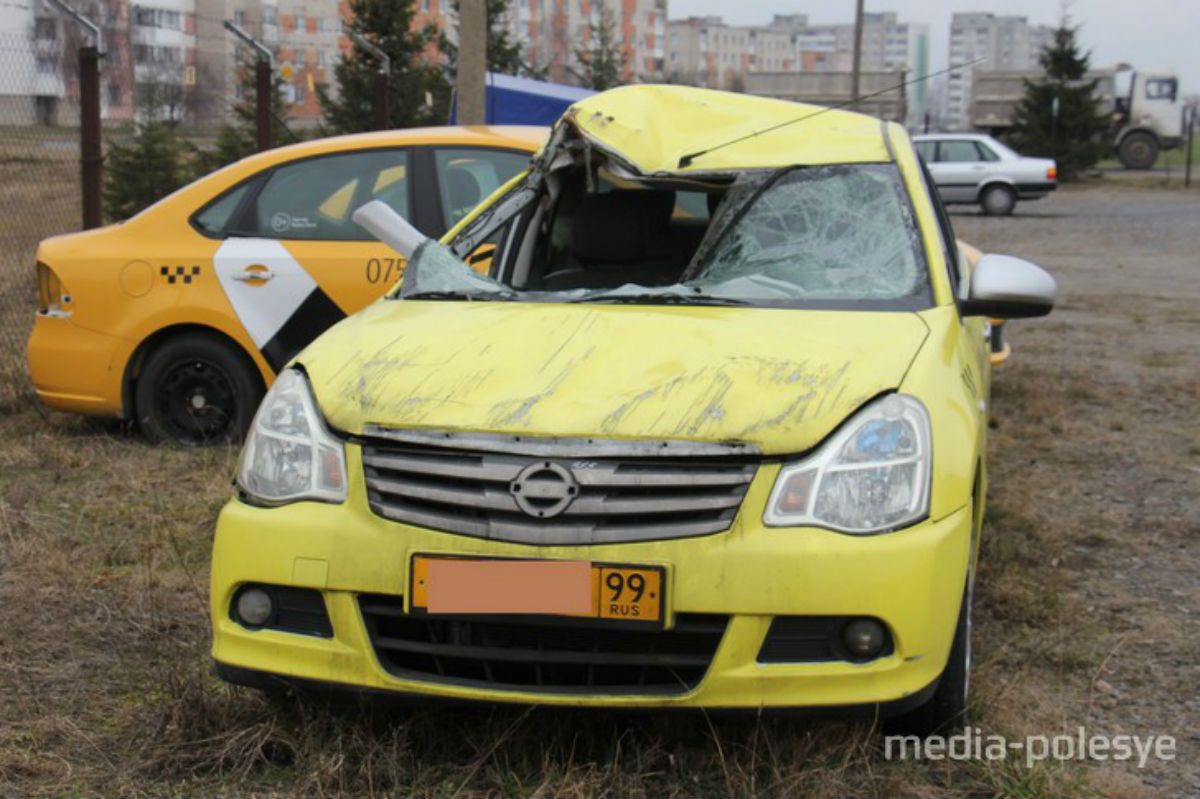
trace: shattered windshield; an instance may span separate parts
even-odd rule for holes
[[[704,293],[745,298],[781,298],[823,300],[885,300],[919,296],[928,290],[928,273],[922,260],[917,235],[894,168],[867,165],[818,167],[790,170],[755,189],[753,180],[736,190],[749,195],[739,208],[735,197],[729,205],[734,217],[703,244],[682,282]]]
[[[397,296],[403,299],[485,300],[535,302],[588,302],[915,309],[931,304],[929,278],[915,222],[896,166],[882,163],[807,167],[744,174],[706,196],[631,186],[600,193],[581,186],[578,197],[568,203],[569,190],[560,190],[558,216],[543,203],[540,227],[528,224],[530,240],[505,255],[496,243],[486,244],[494,278],[480,273],[438,242],[428,241],[414,253]],[[478,267],[478,251],[465,257]]]

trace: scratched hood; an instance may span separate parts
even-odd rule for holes
[[[310,377],[320,407],[334,428],[360,434],[367,425],[547,436],[668,439],[754,443],[765,453],[793,453],[810,449],[871,396],[897,387],[929,331],[915,313],[805,311],[710,307],[587,305],[494,302],[381,301],[334,327],[298,358]]]

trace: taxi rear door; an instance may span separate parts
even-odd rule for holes
[[[276,371],[325,329],[384,294],[399,279],[405,263],[399,255],[371,237],[350,219],[354,210],[370,200],[381,199],[428,234],[437,235],[440,222],[413,200],[422,192],[415,176],[413,148],[385,148],[324,155],[281,164],[255,180],[250,194],[240,206],[214,258],[214,268],[236,315],[270,366]]]

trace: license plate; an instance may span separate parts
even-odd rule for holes
[[[433,614],[523,614],[568,616],[655,623],[663,621],[663,567],[556,560],[480,559],[415,555],[412,560],[411,605],[414,612]]]

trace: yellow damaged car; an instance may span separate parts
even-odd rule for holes
[[[398,290],[332,328],[294,359],[267,394],[248,433],[232,497],[217,524],[211,571],[212,654],[224,679],[269,690],[324,687],[464,700],[606,707],[843,708],[897,716],[912,729],[931,730],[962,722],[967,700],[972,582],[984,509],[989,373],[988,318],[1039,316],[1051,310],[1056,283],[1037,265],[1002,255],[961,258],[948,218],[902,127],[857,114],[693,88],[631,85],[572,105],[526,173],[513,180],[437,243],[376,202],[357,209],[354,219],[411,261]],[[487,275],[470,265],[480,251],[491,254]]]
[[[37,251],[39,305],[28,349],[29,372],[40,399],[52,409],[135,420],[149,439],[196,443],[242,437],[265,389],[287,361],[326,328],[383,295],[403,273],[404,261],[352,222],[353,209],[374,199],[385,203],[427,235],[440,236],[494,190],[528,167],[529,157],[547,138],[546,128],[496,127],[415,129],[321,139],[260,153],[202,178],[119,225],[47,239]]]

